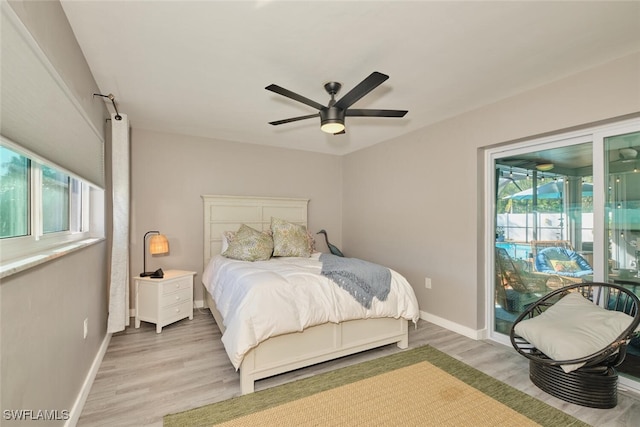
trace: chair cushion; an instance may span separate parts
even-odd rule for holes
[[[578,293],[570,293],[536,317],[522,321],[516,324],[514,328],[515,333],[526,340],[550,358],[557,361],[573,360],[594,354],[605,348],[617,339],[620,335],[631,323],[633,318],[625,313],[608,310],[594,304]],[[581,367],[584,363],[561,366],[565,372],[570,372]]]
[[[536,270],[543,273],[563,275],[569,277],[580,277],[593,274],[592,268],[586,259],[576,252],[572,250],[560,247],[551,247],[541,250],[537,255],[535,261]]]
[[[555,272],[560,272],[573,273],[577,272],[581,270],[579,266],[576,261],[570,260],[564,261],[566,260],[550,260],[552,266]]]

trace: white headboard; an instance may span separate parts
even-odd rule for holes
[[[223,231],[236,231],[242,223],[258,230],[269,230],[272,217],[279,218],[290,222],[307,226],[307,208],[309,199],[264,197],[213,195],[203,195],[204,215],[204,267],[206,267],[210,259],[221,252]]]

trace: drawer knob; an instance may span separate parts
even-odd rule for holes
[[[180,300],[182,298],[180,296],[176,296],[176,300]]]
[[[175,313],[179,313],[180,311],[180,310],[178,307],[175,311],[177,312]]]

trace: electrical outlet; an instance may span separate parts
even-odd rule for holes
[[[84,319],[83,328],[83,339],[86,339],[88,335],[88,318],[86,318]]]
[[[431,279],[432,278],[426,277],[425,278],[425,287],[426,289],[430,289],[432,288]]]

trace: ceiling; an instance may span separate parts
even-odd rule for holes
[[[114,93],[119,112],[128,114],[133,128],[343,155],[398,136],[640,50],[640,2],[552,2],[310,1],[87,1],[61,0],[62,5],[102,94]],[[322,85],[330,80],[344,84],[338,99],[375,70],[391,77],[355,104],[353,108],[398,109],[410,110],[404,118],[347,117],[345,135],[331,135],[321,132],[319,117],[274,127],[267,122],[315,113],[312,108],[264,89],[273,83],[325,105],[330,100]]]
[[[542,170],[538,166],[542,164],[553,164],[551,171],[547,171],[549,175],[586,176],[593,176],[594,155],[593,157],[594,144],[590,140],[581,143],[542,150],[534,148],[529,152],[500,158],[496,160],[496,166],[505,172],[513,172],[520,171],[520,177],[524,178],[526,173],[535,169]],[[636,172],[640,167],[640,132],[633,132],[604,138],[604,156],[608,173],[615,173]]]

